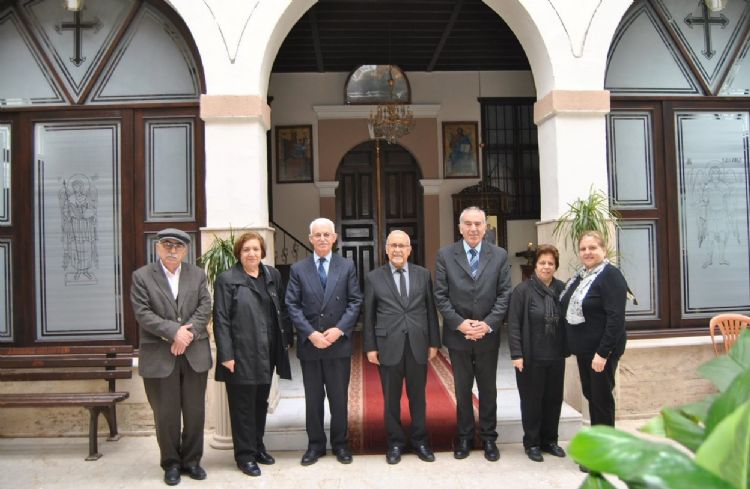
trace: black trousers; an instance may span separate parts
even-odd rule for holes
[[[615,403],[613,392],[615,385],[615,374],[620,357],[612,356],[608,358],[603,371],[598,373],[591,368],[591,364],[594,354],[586,355],[576,355],[583,394],[588,401],[591,425],[603,425],[614,426],[615,418]]]
[[[143,378],[144,386],[148,401],[153,411],[158,445],[160,449],[160,465],[164,469],[175,467],[187,467],[199,465],[203,453],[205,408],[205,395],[208,372],[194,372],[184,355],[176,356],[175,367],[168,377],[160,378]]]
[[[335,449],[347,447],[348,414],[348,391],[351,368],[351,357],[315,360],[300,360],[305,394],[306,416],[306,429],[308,437],[308,448],[320,451],[325,451],[327,442],[324,427],[324,401],[327,395],[331,414],[330,429],[331,447]]]
[[[519,391],[522,420],[522,424],[524,431],[523,443],[525,448],[558,442],[558,427],[563,399],[565,364],[565,359],[553,360],[555,361],[525,363],[522,373],[516,370],[516,380]]]
[[[407,442],[405,433],[401,423],[401,398],[405,379],[411,419],[411,429],[410,437],[412,445],[420,445],[427,442],[426,421],[426,396],[425,392],[427,376],[427,364],[419,365],[413,355],[407,336],[406,336],[402,358],[397,365],[389,366],[380,365],[379,370],[384,399],[384,417],[386,429],[388,436],[388,446],[404,448]]]
[[[268,405],[268,398],[270,391],[271,384],[250,385],[226,383],[226,387],[230,417],[235,461],[242,464],[255,460],[256,452],[265,448],[263,443]]]
[[[496,376],[497,364],[499,349],[491,349],[487,351],[459,350],[450,349],[449,353],[453,371],[457,406],[457,434],[459,439],[473,441],[475,434],[475,425],[473,411],[472,389],[475,379],[478,387],[479,409],[479,433],[482,441],[496,441],[498,435],[496,430],[497,420],[497,399]]]

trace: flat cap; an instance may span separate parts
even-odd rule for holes
[[[181,242],[186,245],[190,243],[190,236],[185,232],[181,230],[173,228],[167,228],[160,231],[156,234],[157,239],[160,240],[167,239],[167,238],[176,240]]]

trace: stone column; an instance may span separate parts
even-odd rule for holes
[[[250,230],[258,231],[264,238],[267,252],[264,262],[272,266],[274,254],[274,229],[269,227],[268,212],[266,149],[266,133],[270,128],[270,108],[260,97],[248,95],[233,96],[213,95],[202,95],[200,113],[205,125],[206,176],[205,181],[207,226],[201,230],[202,249],[208,249],[216,236],[226,237],[232,232],[237,235]],[[209,443],[213,448],[232,449],[231,428],[224,385],[210,380],[207,392],[215,425],[214,435]],[[272,391],[269,398],[269,411],[274,411],[279,398],[278,382],[272,382]]]
[[[319,189],[320,197],[320,217],[324,217],[336,222],[336,209],[335,192],[339,184],[337,181],[319,181],[314,184]]]
[[[440,210],[439,205],[440,189],[443,179],[423,179],[419,181],[423,188],[424,200],[423,198],[424,252],[425,267],[434,272],[436,258],[440,245]]]

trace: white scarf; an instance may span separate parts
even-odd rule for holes
[[[604,259],[602,263],[590,270],[583,267],[570,279],[560,296],[562,298],[572,286],[576,279],[580,277],[581,279],[574,291],[572,292],[566,314],[566,321],[571,325],[584,323],[585,319],[582,308],[582,303],[588,292],[593,282],[609,262],[609,259]]]

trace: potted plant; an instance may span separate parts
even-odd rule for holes
[[[198,260],[200,266],[205,269],[210,290],[213,290],[214,283],[218,275],[232,267],[237,262],[233,251],[235,240],[234,230],[230,229],[228,238],[222,238],[214,234],[214,241]]]
[[[617,222],[621,215],[615,210],[610,208],[608,196],[592,186],[587,197],[577,199],[573,202],[568,204],[568,210],[559,217],[553,230],[553,236],[564,241],[567,249],[568,241],[571,245],[573,250],[577,249],[579,239],[584,232],[594,230],[601,232],[608,246],[607,255],[613,257],[611,229],[617,227]]]

